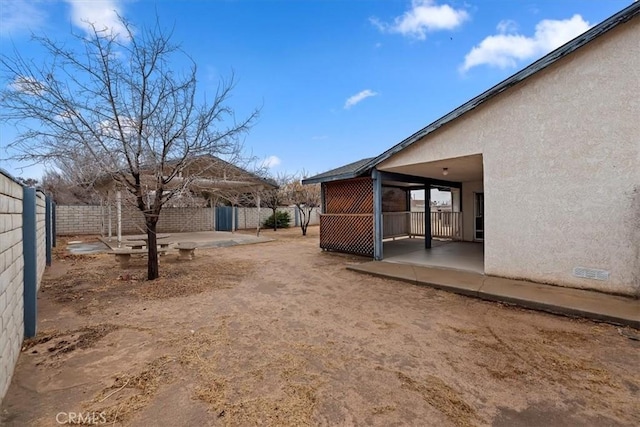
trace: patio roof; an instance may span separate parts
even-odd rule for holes
[[[192,191],[207,192],[231,188],[244,189],[249,189],[258,187],[277,188],[277,184],[274,180],[262,177],[210,154],[194,157],[179,175],[174,177],[166,186],[167,191],[188,181],[188,186]],[[155,167],[142,165],[140,169],[142,183],[148,182],[152,186],[156,179]],[[109,189],[118,182],[114,176],[105,174],[96,181],[95,189]],[[170,175],[173,166],[177,161],[167,161],[165,174]],[[190,173],[193,169],[197,170],[195,174]]]
[[[516,85],[568,55],[616,27],[636,17],[640,12],[640,1],[636,1],[627,7],[570,41],[489,89],[433,122],[376,157],[368,159],[364,159],[303,180],[303,184],[308,184],[353,178],[369,174],[377,165],[448,123],[452,122],[487,101]]]
[[[365,170],[359,173],[363,165],[366,165],[375,158],[371,157],[369,158],[365,158],[337,168],[328,171],[303,180],[302,184],[311,184],[330,181],[352,178],[359,175],[365,175],[363,174],[369,170]]]

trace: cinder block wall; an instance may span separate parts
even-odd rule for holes
[[[258,215],[258,208],[252,208],[238,207],[238,223],[237,225],[238,229],[248,229],[257,228],[258,223],[263,224],[265,220],[271,216],[272,210],[268,208],[261,208],[259,218]],[[289,211],[291,220],[290,226],[294,226],[294,220],[293,211]],[[290,210],[287,208],[278,208],[279,211]]]
[[[240,207],[238,210],[238,229],[247,229],[256,228],[258,224],[258,208],[248,208]],[[289,212],[290,220],[289,226],[292,227],[299,225],[295,220],[296,216],[295,212],[296,208],[294,207],[282,207],[277,209],[280,212]],[[270,217],[273,212],[270,208],[260,208],[260,224],[263,224],[266,219]],[[314,208],[311,215],[311,219],[308,225],[318,225],[319,223],[320,213],[319,208]]]
[[[57,206],[56,208],[56,234],[61,235],[108,234],[109,216],[111,217],[111,224],[112,236],[117,234],[117,211],[114,205],[110,208],[110,216],[107,206]],[[208,231],[213,230],[213,215],[212,208],[192,207],[165,207],[161,212],[158,224],[158,232],[177,232]],[[121,224],[123,234],[139,234],[145,232],[144,217],[141,211],[132,206],[124,204],[122,209]]]
[[[22,238],[22,207],[23,187],[8,176],[0,171],[0,331],[0,401],[2,400],[8,388],[19,354],[24,335],[23,302],[23,268],[24,264]]]
[[[36,223],[37,253],[37,288],[39,289],[40,285],[46,266],[46,197],[45,193],[41,191],[36,191]]]
[[[57,205],[56,210],[56,231],[58,235],[108,234],[109,211],[106,206],[65,206]],[[213,209],[201,207],[165,207],[161,212],[158,224],[158,232],[167,233],[205,231],[212,231],[214,227]],[[145,233],[144,218],[142,213],[134,206],[123,204],[121,220],[123,234],[138,234]],[[258,219],[258,208],[250,208],[238,207],[238,229],[249,229],[256,228],[258,223],[262,224],[272,213],[271,209],[261,208]],[[112,236],[117,234],[117,212],[115,206],[112,206],[110,211]],[[284,207],[277,210],[289,212],[291,220],[290,227],[296,226],[295,219],[295,207]],[[319,225],[319,209],[313,209],[310,225]]]

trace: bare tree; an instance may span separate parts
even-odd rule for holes
[[[319,207],[321,202],[320,185],[318,184],[303,185],[301,179],[297,179],[286,186],[286,193],[288,198],[296,207],[300,215],[300,226],[302,231],[302,235],[306,236],[308,226],[314,209]]]
[[[51,195],[54,201],[60,205],[94,205],[100,203],[100,197],[93,187],[83,185],[79,182],[60,172],[55,170],[46,170],[42,179],[42,186],[45,192]]]
[[[273,224],[273,230],[277,232],[277,211],[279,207],[285,206],[290,203],[288,197],[287,191],[287,186],[295,180],[291,175],[281,173],[276,175],[273,180],[279,186],[275,188],[268,188],[264,190],[261,195],[262,205],[271,210],[274,219]]]
[[[15,51],[10,55],[0,54],[0,63],[3,78],[0,119],[13,123],[21,130],[20,136],[10,145],[19,153],[15,159],[37,162],[71,160],[79,154],[90,159],[99,172],[94,177],[109,180],[130,193],[138,209],[144,214],[148,245],[148,280],[159,277],[156,227],[162,207],[177,194],[181,194],[210,167],[210,163],[196,161],[204,156],[216,156],[228,160],[238,155],[240,148],[239,137],[248,130],[257,115],[256,110],[240,121],[236,121],[232,110],[227,103],[233,87],[233,79],[221,81],[214,98],[197,101],[196,65],[171,39],[171,34],[156,23],[154,27],[133,29],[130,23],[120,18],[127,34],[119,34],[94,28],[90,35],[76,35],[77,50],[46,37],[33,37],[46,52],[45,61],[39,65]],[[191,61],[187,70],[172,70],[173,59]]]

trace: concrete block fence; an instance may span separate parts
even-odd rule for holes
[[[52,226],[54,207],[44,193],[34,188],[24,187],[8,174],[0,169],[0,403],[4,397],[9,386],[24,338],[35,336],[37,315],[36,297],[47,262],[50,261],[51,247],[55,242]]]
[[[117,214],[115,206],[110,207],[106,206],[56,206],[56,234],[61,235],[81,235],[85,234],[108,235],[109,219],[111,223],[112,236],[117,234]],[[158,232],[185,232],[213,230],[213,209],[198,207],[165,207],[161,212],[157,227]],[[140,234],[145,232],[144,217],[141,211],[134,206],[123,204],[121,218],[122,234]]]
[[[56,206],[56,234],[61,235],[81,235],[85,234],[108,235],[110,217],[112,235],[116,235],[117,215],[115,205],[110,208],[106,206],[62,206]],[[211,231],[215,229],[214,209],[202,207],[165,207],[161,212],[157,230],[161,233],[193,232],[198,231]],[[258,216],[258,208],[235,207],[238,213],[237,229],[255,229],[260,221],[261,225],[272,213],[271,209],[261,208]],[[135,207],[123,204],[121,217],[123,234],[139,234],[145,232],[143,214]],[[290,227],[299,226],[299,217],[295,207],[283,207],[278,210],[289,212],[291,219]],[[319,225],[319,210],[315,209],[312,215],[310,225]]]

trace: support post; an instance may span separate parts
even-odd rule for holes
[[[52,210],[52,214],[51,219],[52,217],[52,247],[56,247],[56,238],[57,234],[56,217],[57,204],[56,203],[52,201],[52,207],[51,205]]]
[[[382,179],[378,170],[374,168],[372,171],[373,187],[373,213],[374,235],[374,260],[383,260],[383,239],[382,194]]]
[[[52,225],[52,205],[51,199],[48,195],[45,198],[45,240],[46,262],[46,266],[51,266],[52,260],[52,234],[53,230]]]
[[[122,198],[121,191],[119,190],[117,191],[116,192],[116,201],[117,223],[117,238],[118,246],[119,246],[122,240],[122,220],[121,215],[122,217]]]
[[[24,270],[23,274],[24,334],[27,339],[36,335],[37,315],[37,240],[36,229],[37,225],[36,220],[36,192],[35,188],[27,187],[23,187],[23,211],[22,215],[23,225],[22,229]]]
[[[214,200],[213,196],[209,196],[209,206],[211,206],[211,230],[216,231],[216,206],[217,202]]]
[[[432,248],[432,240],[431,217],[431,211],[430,207],[431,197],[430,193],[431,185],[428,181],[425,185],[425,246],[426,250]]]
[[[108,226],[108,240],[111,241],[112,239],[112,209],[111,196],[111,192],[109,191],[107,195],[107,206]]]
[[[100,214],[101,219],[100,224],[100,233],[101,237],[104,237],[105,233],[105,212],[104,199],[102,196],[100,199]]]
[[[259,192],[257,195],[257,233],[258,237],[260,233],[261,219],[261,197]],[[245,219],[246,217],[246,211],[245,213]]]
[[[235,233],[236,226],[235,221],[235,206],[232,202],[231,211],[231,223],[232,233]]]

